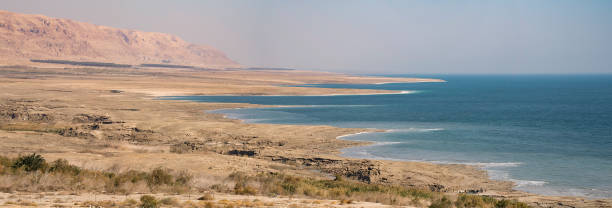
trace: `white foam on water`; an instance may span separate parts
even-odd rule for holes
[[[268,119],[239,119],[246,123],[264,123],[264,121],[270,120]]]
[[[487,169],[485,168],[504,167],[517,167],[523,163],[517,162],[473,162],[471,163],[458,163],[461,164],[476,166],[481,167]]]
[[[357,135],[369,133],[373,133],[374,132],[365,131],[363,132],[361,132],[349,134],[343,135],[336,137],[336,139],[341,139],[343,138]]]
[[[551,196],[570,196],[592,198],[608,198],[612,197],[612,191],[610,191],[588,188],[579,188],[565,187],[549,185],[541,184],[540,186],[537,182],[535,186],[528,183],[522,186],[517,186],[516,189],[528,192],[534,193]]]
[[[514,182],[516,187],[533,186],[544,186],[542,185],[549,183],[545,181],[539,181],[523,180],[511,179],[508,181],[510,181]]]
[[[391,145],[403,143],[405,142],[376,142],[373,144],[368,146],[378,146]]]

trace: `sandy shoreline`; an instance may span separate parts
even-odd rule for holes
[[[347,156],[344,150],[363,147],[382,145],[387,145],[390,143],[384,142],[378,142],[362,140],[352,140],[342,139],[344,138],[357,135],[380,132],[390,132],[394,130],[390,129],[382,130],[384,129],[363,128],[367,130],[354,133],[350,133],[342,135],[336,137],[337,140],[342,140],[355,142],[359,142],[353,146],[346,147],[338,150],[340,153],[336,154],[337,156],[355,159],[382,160],[404,162],[415,162],[435,164],[446,165],[466,165],[476,169],[485,171],[487,174],[489,180],[496,180],[493,176],[488,174],[489,173],[485,166],[491,166],[491,163],[439,163],[428,161],[422,161],[406,160],[394,158],[389,158],[369,157],[365,156],[361,157],[355,157]],[[258,105],[247,107],[251,109],[280,108],[303,107],[312,107],[312,105]],[[227,114],[220,112],[214,112],[216,111],[220,111],[228,109],[247,109],[245,108],[226,108],[222,109],[218,109],[207,111],[207,113],[212,113],[221,114],[225,118],[234,119],[244,123],[260,123],[265,124],[265,122],[248,122],[247,120],[238,118],[229,118]],[[504,180],[513,183],[513,188],[516,188],[520,186],[522,181],[508,180]],[[404,94],[405,90],[399,93],[378,93],[366,94],[366,95],[389,94]],[[499,166],[500,165],[515,165],[518,163],[494,163],[493,165]],[[336,96],[334,95],[297,95],[300,96]],[[289,124],[287,125],[308,126],[307,124]],[[287,95],[260,95],[263,96],[289,96]],[[225,96],[245,96],[243,95],[222,95]],[[187,100],[193,102],[201,102],[203,101]],[[357,95],[364,95],[362,94],[354,94]]]
[[[573,197],[547,197],[511,190],[512,183],[490,180],[484,171],[465,165],[445,165],[417,162],[354,159],[338,156],[343,148],[369,144],[365,142],[343,140],[341,136],[372,130],[341,128],[328,126],[266,124],[246,123],[206,111],[230,108],[251,108],[263,106],[240,103],[208,103],[174,100],[158,100],[155,96],[166,95],[303,95],[397,93],[392,91],[298,87],[281,87],[277,85],[319,83],[368,83],[425,81],[420,79],[365,77],[326,73],[298,71],[257,71],[209,71],[153,69],[75,68],[60,68],[54,69],[8,67],[0,69],[0,150],[6,157],[36,152],[50,160],[65,158],[71,163],[85,168],[102,170],[111,168],[149,170],[159,166],[192,172],[203,185],[237,171],[255,174],[261,172],[282,172],[306,177],[325,178],[338,173],[368,183],[391,184],[432,190],[450,194],[470,192],[520,200],[535,206],[543,206],[559,204],[583,207],[609,206],[610,200],[596,201]],[[171,152],[173,147],[188,145],[189,149],[186,153]],[[253,152],[249,157],[230,154],[235,150]]]
[[[356,159],[384,160],[394,161],[415,162],[419,162],[446,165],[444,164],[463,165],[467,165],[472,167],[478,169],[486,171],[489,179],[494,180],[493,176],[489,175],[485,167],[492,164],[497,166],[502,165],[517,165],[521,163],[438,163],[427,161],[422,161],[406,160],[394,158],[361,157],[354,157],[346,156],[344,150],[354,148],[382,145],[386,145],[401,142],[379,142],[363,140],[358,140],[342,139],[344,138],[353,136],[357,135],[373,133],[382,132],[390,132],[394,130],[386,129],[365,128],[367,131],[362,131],[355,133],[350,133],[342,135],[336,137],[335,139],[349,141],[360,142],[354,146],[347,147],[339,150],[341,152],[338,156]],[[294,106],[273,105],[271,106],[263,106],[259,107],[255,106],[249,107],[249,109],[280,108],[290,107],[312,107],[307,105],[305,106],[300,105]],[[225,114],[220,112],[214,112],[217,111],[232,109],[246,109],[244,108],[227,108],[225,109],[219,109],[208,111],[206,113],[215,113],[223,115],[224,119],[229,117]],[[263,123],[261,122],[248,122],[244,119],[236,118],[229,118],[230,119],[234,119],[244,123]],[[513,183],[513,188],[520,186],[517,181],[507,180]],[[201,102],[199,101],[192,101],[195,102]],[[295,124],[289,124],[292,125],[297,125]]]

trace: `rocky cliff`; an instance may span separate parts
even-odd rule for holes
[[[135,65],[144,64],[171,64],[213,68],[221,68],[240,67],[237,63],[226,57],[224,53],[211,47],[193,44],[187,42],[173,35],[158,33],[113,28],[65,19],[55,18],[38,15],[31,15],[0,11],[0,65],[34,65],[29,59],[45,59],[79,61],[110,62],[114,63]]]

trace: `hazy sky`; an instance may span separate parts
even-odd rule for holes
[[[601,73],[612,73],[612,1],[563,0],[455,1],[426,0],[422,1],[294,1],[222,1],[184,0],[180,1],[126,0],[83,1],[79,0],[1,0],[0,9],[24,13],[32,13],[71,19],[115,27],[176,34],[190,42],[209,45],[222,50],[231,58],[245,65],[254,66],[285,67],[359,73]]]

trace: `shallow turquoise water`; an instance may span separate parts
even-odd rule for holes
[[[214,111],[249,122],[294,124],[323,124],[344,127],[377,128],[390,130],[388,132],[361,134],[343,137],[342,139],[376,141],[376,145],[345,149],[344,154],[349,157],[368,158],[377,158],[445,163],[473,164],[488,170],[491,178],[515,181],[518,189],[541,194],[598,197],[612,197],[612,75],[511,75],[501,76],[469,75],[453,76],[427,76],[447,80],[447,83],[404,83],[373,85],[354,85],[340,84],[308,85],[314,87],[380,89],[414,91],[409,94],[338,96],[200,96],[170,97],[166,99],[180,99],[207,102],[231,102],[285,105],[301,105],[295,107],[248,109],[231,109]]]

